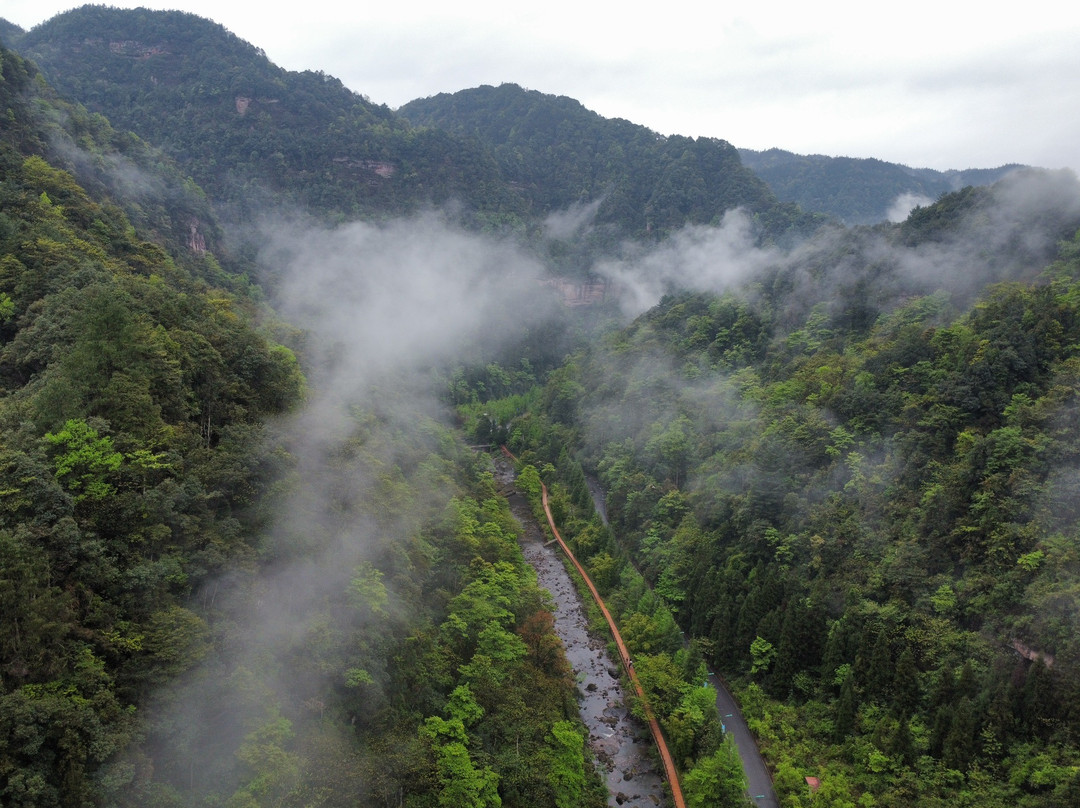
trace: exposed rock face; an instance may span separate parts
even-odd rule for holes
[[[608,289],[608,283],[603,280],[585,283],[580,283],[563,279],[546,279],[543,284],[555,289],[563,304],[567,306],[581,306],[604,302]]]
[[[201,255],[206,252],[206,244],[204,235],[199,231],[199,221],[196,219],[192,219],[189,224],[189,234],[187,246],[194,253]]]
[[[130,56],[139,59],[144,59],[168,53],[164,46],[160,45],[147,45],[137,41],[131,40],[125,40],[121,41],[110,41],[109,48],[112,53],[119,55]],[[99,44],[101,40],[96,40],[93,44]],[[91,42],[91,40],[86,40],[86,42]]]
[[[1013,649],[1023,657],[1031,661],[1041,659],[1047,668],[1052,668],[1055,662],[1053,655],[1038,651],[1031,648],[1017,639],[1013,639],[1010,644]]]

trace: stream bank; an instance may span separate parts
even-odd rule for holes
[[[580,715],[589,733],[588,744],[608,791],[608,805],[623,808],[654,808],[666,804],[666,789],[653,753],[651,739],[643,726],[627,709],[618,665],[608,652],[607,637],[590,635],[586,611],[556,545],[545,546],[545,536],[533,516],[524,496],[512,490],[513,468],[496,460],[496,477],[506,494],[512,512],[523,528],[521,544],[525,558],[536,571],[539,585],[550,592],[554,606],[555,631],[562,641],[567,659],[576,677]]]

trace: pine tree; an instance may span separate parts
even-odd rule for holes
[[[907,645],[898,659],[892,685],[892,704],[894,712],[897,716],[909,715],[918,709],[921,696],[919,683],[918,672],[911,647]]]
[[[840,694],[836,707],[834,729],[834,737],[837,742],[842,742],[852,735],[855,731],[859,700],[855,685],[854,675],[849,673],[845,678],[841,686]]]
[[[951,705],[945,704],[936,709],[933,725],[930,736],[929,751],[932,756],[941,759],[946,740],[953,722],[953,709]]]
[[[866,671],[866,684],[864,694],[867,699],[876,703],[882,703],[886,701],[893,678],[893,670],[888,637],[884,631],[879,631],[876,638]]]
[[[974,711],[971,700],[965,697],[960,700],[954,713],[949,731],[944,741],[942,752],[942,763],[947,768],[963,772],[967,772],[974,750],[975,722]]]
[[[908,714],[900,715],[897,728],[892,738],[890,746],[890,753],[902,761],[905,766],[913,765],[916,755],[913,738],[911,734]]]
[[[1023,691],[1024,719],[1032,733],[1039,737],[1045,737],[1048,733],[1049,723],[1054,713],[1054,702],[1050,672],[1040,658],[1036,659],[1029,668]]]

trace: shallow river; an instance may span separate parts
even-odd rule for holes
[[[560,557],[561,551],[557,545],[545,546],[543,534],[533,518],[524,497],[516,492],[507,494],[511,509],[523,527],[522,548],[526,559],[536,570],[540,586],[551,592],[555,608],[555,629],[564,646],[567,659],[576,675],[581,717],[589,733],[589,744],[608,789],[610,806],[653,808],[667,803],[664,785],[652,751],[652,742],[646,727],[630,715],[624,704],[624,692],[619,680],[619,669],[607,650],[607,636],[590,636],[585,610]],[[510,483],[505,469],[500,469],[500,482]]]

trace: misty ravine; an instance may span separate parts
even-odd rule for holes
[[[524,496],[512,489],[513,469],[509,464],[496,459],[497,479],[505,490],[512,512],[523,528],[521,542],[524,557],[536,571],[539,585],[550,592],[554,609],[554,625],[577,681],[581,717],[589,732],[589,745],[607,788],[609,806],[655,806],[666,804],[665,791],[647,731],[630,713],[626,706],[617,664],[608,652],[606,639],[590,631],[585,608],[556,547],[548,546]]]

